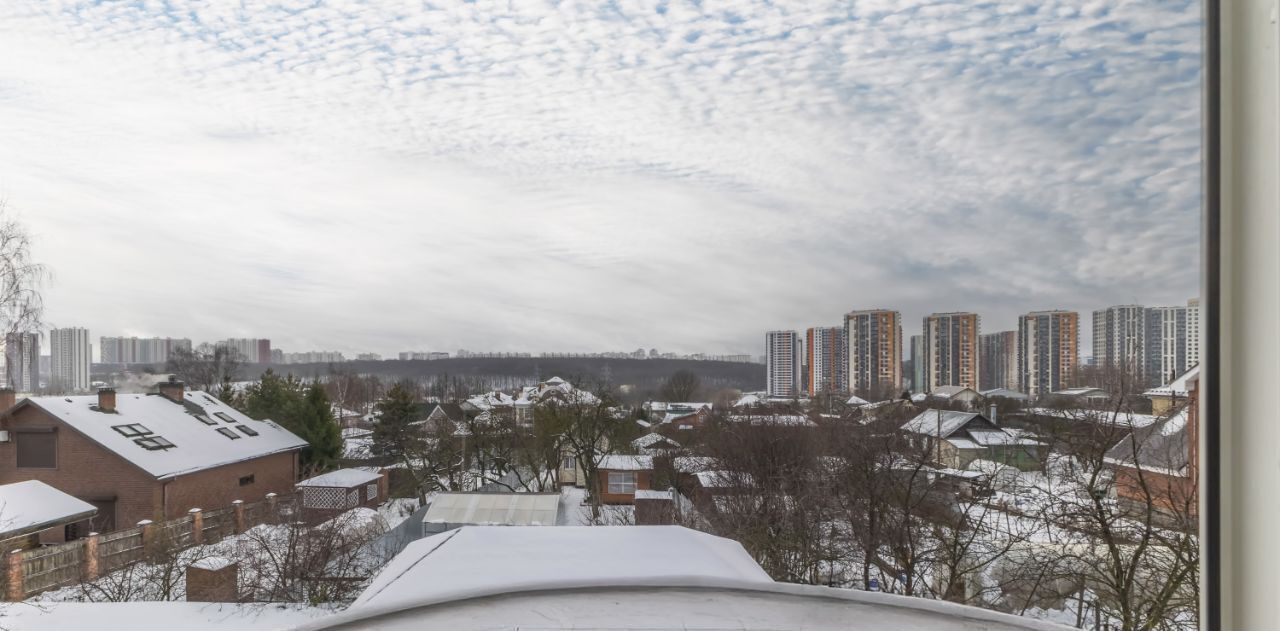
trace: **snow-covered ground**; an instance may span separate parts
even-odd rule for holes
[[[127,629],[131,631],[197,631],[203,629],[232,629],[248,631],[291,628],[313,619],[333,613],[333,609],[296,605],[208,603],[171,601],[162,602],[85,603],[73,602],[14,603],[0,606],[0,627],[9,631],[37,631],[83,629]]]

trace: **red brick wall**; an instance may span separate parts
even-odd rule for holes
[[[236,499],[252,502],[261,500],[267,493],[292,494],[297,472],[297,452],[283,453],[185,475],[168,481],[167,498],[163,483],[34,406],[25,406],[9,418],[0,421],[0,428],[12,431],[21,428],[57,428],[58,469],[17,469],[16,464],[16,442],[0,443],[0,484],[29,480],[38,480],[81,499],[90,500],[116,497],[115,523],[116,529],[129,528],[145,518],[155,521],[184,516],[189,509],[195,507],[211,510],[227,507]],[[239,484],[239,478],[253,474],[255,482],[242,488]]]
[[[600,495],[602,504],[634,504],[634,495],[630,494],[612,494],[608,493],[608,470],[597,470],[598,482],[597,489]],[[651,483],[652,471],[636,471],[636,490],[646,490],[651,488]]]
[[[293,493],[296,480],[296,451],[272,455],[243,462],[205,470],[172,479],[169,483],[167,505],[167,518],[183,517],[191,507],[212,510],[230,506],[233,501],[239,499],[247,503],[259,501],[268,493],[276,493],[282,496]],[[254,483],[244,486],[239,486],[239,478],[254,475]]]
[[[159,519],[161,487],[152,477],[34,406],[24,406],[10,417],[0,422],[0,428],[12,431],[23,428],[57,428],[57,469],[20,469],[16,467],[16,439],[0,444],[0,483],[38,480],[81,499],[90,500],[116,497],[115,528],[129,528],[142,519]]]

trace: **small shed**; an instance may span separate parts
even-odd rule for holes
[[[17,548],[35,547],[42,544],[59,543],[88,534],[89,528],[88,522],[98,511],[93,505],[61,491],[40,481],[30,480],[0,486],[0,539],[6,546],[5,551]]]
[[[384,473],[375,468],[347,468],[333,471],[301,481],[296,486],[301,496],[301,501],[304,517],[307,521],[321,521],[329,519],[348,510],[359,507],[375,507],[386,498],[386,486]]]
[[[438,493],[433,496],[423,519],[423,535],[427,536],[469,525],[538,526],[555,526],[559,517],[560,493],[526,493],[504,492],[500,493]]]

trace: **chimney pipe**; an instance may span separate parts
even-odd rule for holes
[[[5,387],[0,389],[0,411],[7,410],[16,404],[16,392],[13,388]]]
[[[98,390],[98,409],[100,412],[113,413],[116,411],[116,392],[113,388],[105,387]]]
[[[993,425],[998,425],[997,418],[997,405],[991,404],[989,407],[989,419]]]
[[[160,394],[173,401],[178,403],[182,403],[184,399],[184,383],[175,376],[170,376],[168,382],[162,382],[158,387]]]

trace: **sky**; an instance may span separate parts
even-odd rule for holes
[[[929,312],[976,311],[986,332],[1015,328],[1018,313],[1053,308],[1080,310],[1087,340],[1088,312],[1112,304],[1182,304],[1197,293],[1199,271],[1200,5],[1172,0],[995,2],[865,1],[362,2],[332,1],[241,2],[10,0],[0,3],[0,196],[33,233],[35,256],[53,271],[44,293],[50,326],[88,326],[92,334],[188,337],[196,341],[265,336],[286,351],[394,352],[408,350],[601,351],[656,347],[665,351],[763,354],[765,330],[838,325],[848,310],[898,308],[911,336]]]

